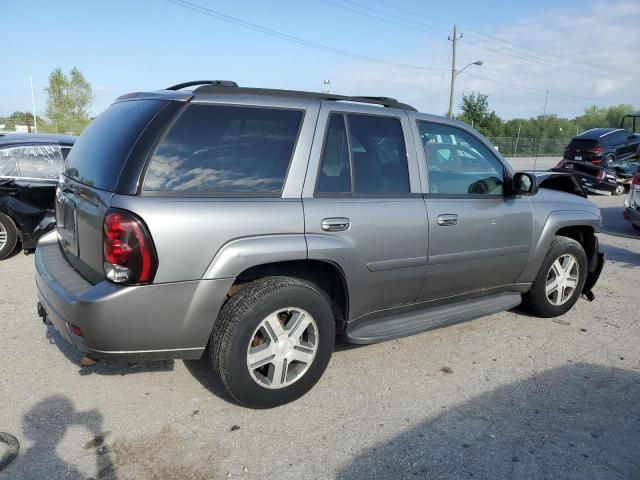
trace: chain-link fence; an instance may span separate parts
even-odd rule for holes
[[[562,155],[564,148],[571,141],[571,137],[555,137],[551,138],[547,137],[540,138],[534,137],[488,137],[492,144],[498,147],[499,151],[505,156],[555,156]]]

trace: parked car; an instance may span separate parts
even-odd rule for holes
[[[619,176],[614,170],[582,161],[571,161],[563,159],[553,168],[549,171],[558,172],[565,172],[574,174],[579,179],[582,184],[583,188],[589,192],[599,194],[609,194],[620,195],[625,193],[626,189],[625,185],[619,182]]]
[[[563,159],[567,160],[580,161],[606,166],[617,160],[623,160],[638,157],[640,150],[640,134],[633,133],[627,130],[610,128],[595,128],[584,132],[572,139],[568,146],[565,147]]]
[[[625,199],[624,206],[625,204],[624,217],[630,221],[634,229],[640,231],[640,171],[632,179],[632,180],[629,192]]]
[[[640,173],[640,161],[635,160],[633,161],[618,161],[610,164],[610,170],[615,172],[618,184],[623,186],[625,193],[629,191],[634,176]]]
[[[632,132],[636,133],[640,133],[640,111],[632,112],[624,115],[621,120],[620,127],[622,129],[626,129]]]
[[[18,244],[26,251],[35,249],[39,237],[53,229],[55,224],[54,201],[56,185],[61,174],[64,161],[74,142],[76,137],[50,134],[5,134],[0,137],[0,260],[4,259],[14,251]]]
[[[57,230],[41,238],[35,255],[39,314],[88,357],[125,360],[208,357],[214,371],[235,401],[251,407],[273,407],[299,398],[317,382],[329,362],[337,333],[352,343],[366,344],[402,337],[524,305],[532,314],[548,318],[566,313],[582,294],[590,298],[604,261],[598,245],[600,213],[571,174],[516,172],[484,137],[468,125],[455,120],[421,113],[393,99],[237,87],[236,83],[216,81],[188,91],[178,89],[200,84],[192,81],[163,91],[123,95],[87,127],[68,157],[56,200]]]

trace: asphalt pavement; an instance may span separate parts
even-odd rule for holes
[[[558,320],[533,318],[515,310],[410,337],[369,346],[339,345],[323,378],[309,394],[294,403],[271,410],[250,410],[233,405],[210,375],[206,361],[179,361],[137,365],[101,363],[93,367],[79,366],[80,355],[52,329],[37,318],[33,257],[20,254],[0,263],[0,431],[15,435],[21,447],[17,458],[0,473],[0,479],[206,479],[229,478],[326,479],[418,478],[441,479],[640,479],[640,299],[640,237],[622,217],[622,197],[590,197],[603,209],[604,225],[600,240],[609,260],[595,289],[596,301],[580,300],[572,311]]]

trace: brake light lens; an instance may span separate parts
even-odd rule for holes
[[[559,161],[555,167],[556,168],[562,168],[565,164],[565,160],[563,159]]]
[[[590,152],[595,154],[597,155],[602,155],[600,154],[604,153],[604,148],[600,147],[598,147],[591,149]]]
[[[605,178],[605,170],[603,169],[601,169],[598,173],[596,178],[599,180],[604,180]]]
[[[636,174],[632,179],[632,186],[636,187],[640,187],[640,174]]]
[[[105,215],[103,231],[103,252],[105,276],[113,282],[123,284],[145,284],[152,282],[157,266],[157,256],[151,237],[142,221],[133,213],[117,209],[109,209]]]

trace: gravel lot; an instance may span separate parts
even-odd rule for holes
[[[206,362],[167,362],[145,365],[116,365],[78,366],[80,357],[55,331],[44,326],[37,317],[32,258],[20,254],[0,264],[0,430],[14,434],[22,444],[19,457],[0,473],[0,479],[93,479],[326,478],[351,479],[390,478],[473,479],[640,479],[640,322],[638,288],[640,277],[640,238],[621,217],[622,197],[591,197],[603,210],[605,221],[601,242],[608,258],[593,304],[581,299],[570,313],[556,321],[533,318],[517,312],[508,312],[404,339],[363,347],[340,345],[320,383],[306,396],[293,404],[267,411],[246,410],[229,402],[209,377]]]

